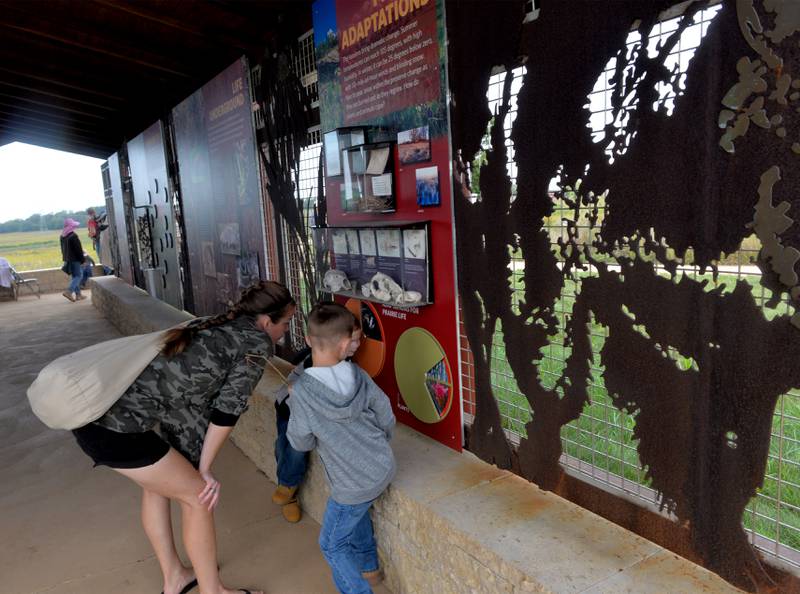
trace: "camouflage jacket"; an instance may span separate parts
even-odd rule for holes
[[[198,332],[185,351],[169,359],[160,354],[153,360],[110,410],[94,423],[118,432],[135,433],[158,429],[165,440],[195,464],[199,462],[203,442],[213,409],[231,415],[239,416],[246,410],[248,400],[264,369],[264,359],[246,356],[272,357],[274,348],[269,337],[257,328],[253,317],[242,316],[226,324]],[[204,319],[197,319],[191,325],[200,323]]]

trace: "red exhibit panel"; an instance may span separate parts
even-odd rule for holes
[[[326,171],[326,189],[330,269],[323,271],[323,285],[359,317],[365,337],[354,361],[370,373],[391,400],[398,420],[456,450],[461,450],[463,438],[459,375],[459,354],[451,178],[444,75],[445,52],[442,2],[436,0],[396,3],[350,0],[318,0],[313,7]]]

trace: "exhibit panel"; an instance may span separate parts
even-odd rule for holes
[[[260,197],[247,60],[241,58],[173,109],[172,115],[176,149],[181,169],[181,187],[195,315],[207,315],[222,312],[238,299],[241,290],[265,276],[264,220]]]
[[[398,420],[459,451],[464,443],[459,378],[459,340],[457,311],[449,134],[446,95],[446,61],[443,1],[421,0],[395,4],[358,1],[317,0],[314,5],[314,23],[329,228],[316,230],[315,245],[327,255],[318,277],[318,287],[339,297],[362,321],[366,339],[355,360],[370,372],[391,400]]]

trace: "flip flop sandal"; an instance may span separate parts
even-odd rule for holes
[[[188,594],[193,588],[197,587],[198,583],[197,579],[195,578],[184,586],[182,590],[178,593],[181,594]],[[163,590],[160,594],[164,594]]]

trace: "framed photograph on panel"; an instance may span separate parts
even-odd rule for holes
[[[400,163],[406,165],[431,160],[431,146],[428,126],[423,126],[398,133],[397,137],[399,157]]]
[[[416,170],[416,183],[417,205],[421,207],[434,206],[439,206],[441,202],[439,183],[438,166],[422,168]]]

